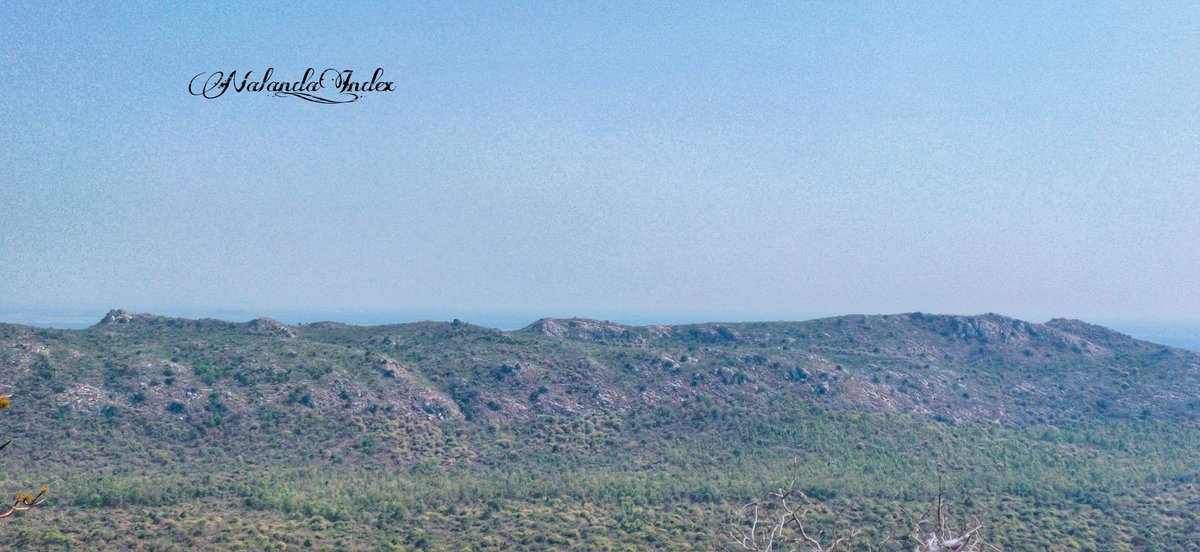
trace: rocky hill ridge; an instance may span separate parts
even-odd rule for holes
[[[481,424],[522,423],[544,416],[590,419],[672,410],[684,415],[698,408],[768,413],[783,404],[810,404],[851,411],[894,413],[952,423],[1052,425],[1093,418],[1145,418],[1195,424],[1200,418],[1200,355],[1146,342],[1081,321],[1055,320],[1040,325],[993,314],[970,316],[911,314],[871,316],[852,315],[799,322],[710,323],[667,326],[632,326],[586,319],[542,319],[520,330],[502,331],[459,322],[425,322],[379,326],[357,326],[334,323],[290,325],[264,318],[242,323],[164,317],[113,310],[95,327],[67,331],[0,324],[0,392],[20,390],[61,410],[86,415],[105,413],[124,423],[173,431],[223,432],[255,440],[264,426],[329,424],[331,435],[345,435],[346,442],[400,424],[423,436]],[[55,423],[34,416],[29,423]],[[346,420],[357,420],[349,434]]]

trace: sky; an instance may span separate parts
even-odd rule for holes
[[[1200,325],[1200,6],[1188,2],[814,3],[304,3],[0,3],[0,319],[34,322],[69,316],[97,317],[112,308],[191,316],[324,318],[374,322],[456,318],[508,326],[543,316],[586,316],[641,323],[716,320],[792,320],[851,313],[1000,313],[1037,322],[1056,317]],[[218,71],[260,74],[270,67],[278,80],[297,80],[306,68],[352,69],[356,77],[382,67],[396,89],[337,106],[249,92],[205,100],[187,92],[193,75]]]

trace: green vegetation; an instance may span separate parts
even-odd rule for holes
[[[988,541],[1007,550],[1183,550],[1200,541],[1199,357],[1066,320],[1040,326],[998,317],[847,317],[809,322],[634,328],[592,321],[541,321],[521,332],[502,332],[459,323],[364,327],[324,324],[291,327],[265,321],[236,324],[115,313],[88,330],[64,331],[0,325],[0,381],[30,391],[6,428],[23,442],[41,444],[0,475],[0,488],[36,479],[56,488],[56,499],[7,528],[10,544],[37,548],[430,549],[436,550],[579,549],[724,549],[730,525],[745,521],[741,506],[786,480],[794,458],[802,465],[798,486],[823,506],[810,515],[812,527],[861,527],[861,539],[877,539],[904,523],[902,510],[924,507],[943,476],[955,512],[985,522]]]
[[[17,514],[30,510],[40,505],[46,501],[49,488],[43,487],[36,495],[25,493],[17,493],[14,498],[13,502],[6,508],[0,510],[0,519],[5,519]],[[12,400],[10,395],[0,395],[0,410],[7,410],[12,404]],[[0,444],[0,451],[6,449],[13,442],[10,440]]]

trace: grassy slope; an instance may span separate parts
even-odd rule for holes
[[[817,512],[813,523],[834,525],[833,511],[848,509],[838,523],[866,527],[866,538],[901,526],[900,508],[915,509],[933,493],[940,473],[955,490],[955,511],[988,522],[991,541],[1011,550],[1183,548],[1200,540],[1198,357],[1068,320],[1038,326],[1000,317],[845,317],[800,323],[701,325],[666,328],[631,328],[592,321],[542,321],[521,332],[502,332],[461,324],[432,323],[371,327],[322,324],[291,328],[267,320],[244,324],[120,315],[88,330],[64,331],[0,325],[0,380],[18,401],[4,416],[6,436],[16,440],[4,455],[3,489],[52,485],[55,501],[8,524],[10,542],[40,547],[54,543],[152,549],[231,547],[399,548],[721,548],[721,535],[745,501],[786,480],[790,460],[801,459],[801,484],[831,509]]]

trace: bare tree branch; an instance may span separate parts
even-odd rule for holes
[[[898,546],[891,533],[877,542],[855,542],[862,530],[856,528],[838,536],[826,545],[824,529],[813,533],[806,523],[806,517],[819,505],[797,487],[797,481],[794,477],[786,487],[767,493],[765,501],[755,501],[743,506],[742,510],[750,512],[751,517],[749,530],[737,526],[728,532],[732,544],[749,552],[769,552],[786,549],[813,552],[843,552],[855,545],[864,546],[868,551],[884,550],[886,545]],[[961,518],[962,523],[959,529],[952,529],[947,507],[948,500],[943,478],[939,477],[938,490],[926,511],[917,517],[905,507],[899,507],[911,529],[911,537],[916,544],[913,552],[967,552],[1000,551],[997,547],[984,543],[979,533],[983,526],[969,523],[965,514]],[[832,527],[840,527],[849,508],[844,508],[836,514]],[[766,513],[769,508],[776,508],[783,511],[777,518]],[[778,520],[765,527],[773,518]]]
[[[18,512],[23,512],[31,509],[43,503],[47,499],[48,487],[43,487],[37,495],[32,495],[24,493],[20,493],[16,495],[14,503],[5,511],[0,513],[0,519],[7,518]],[[6,409],[12,404],[11,395],[0,395],[0,410]],[[9,440],[0,445],[0,450],[4,449],[13,441]]]
[[[8,510],[0,514],[0,519],[7,518],[18,512],[23,512],[31,509],[45,502],[47,499],[48,488],[43,487],[37,495],[20,494],[16,495],[15,502]]]

